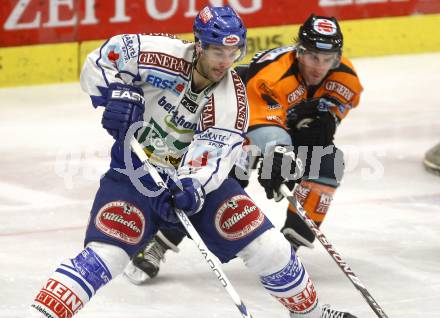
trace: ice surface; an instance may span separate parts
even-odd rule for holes
[[[395,318],[440,317],[440,178],[424,171],[422,161],[425,151],[440,140],[439,84],[440,80],[440,54],[355,59],[354,63],[365,88],[360,107],[352,112],[339,128],[336,140],[338,146],[346,153],[347,171],[322,230],[389,316]],[[81,249],[85,226],[100,174],[106,170],[111,139],[100,126],[101,110],[94,110],[77,83],[69,84],[0,89],[0,132],[1,144],[0,167],[0,317],[21,318],[38,290],[62,259],[75,256]],[[241,317],[234,305],[208,268],[190,240],[184,240],[179,254],[169,253],[158,278],[141,287],[132,285],[121,276],[104,289],[78,314],[78,318],[120,317],[141,318],[188,318]],[[315,282],[321,302],[347,309],[362,318],[375,317],[374,313],[318,242],[314,250],[300,250],[299,254]],[[268,295],[238,259],[223,266],[254,318],[288,317],[282,307]],[[254,176],[248,191],[278,228],[283,224],[286,202],[277,204],[267,201]]]

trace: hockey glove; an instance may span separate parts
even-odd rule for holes
[[[203,206],[205,198],[205,192],[202,185],[196,179],[190,178],[180,178],[181,188],[173,182],[170,186],[168,191],[164,191],[155,199],[153,199],[153,207],[160,217],[162,219],[168,222],[174,223],[178,223],[179,220],[176,214],[175,209],[183,210],[189,217],[199,212]]]
[[[141,88],[124,84],[116,83],[111,83],[109,87],[107,103],[103,114],[102,123],[103,127],[117,140],[123,140],[131,124],[141,120],[145,109],[144,106],[145,101],[143,96],[143,92]]]
[[[258,172],[258,181],[264,189],[266,193],[266,197],[269,199],[273,199],[276,201],[280,201],[283,197],[278,191],[282,183],[286,184],[291,191],[294,187],[295,183],[299,182],[303,174],[303,164],[301,160],[297,158],[293,150],[293,146],[281,145],[277,145],[270,151],[265,154],[261,165]]]
[[[323,97],[318,99],[311,99],[303,101],[288,110],[287,115],[287,122],[286,124],[289,129],[295,146],[327,146],[333,143],[333,140],[337,124],[337,118],[329,109],[332,107],[337,107],[336,100]]]

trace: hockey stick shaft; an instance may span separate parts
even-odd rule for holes
[[[285,184],[282,184],[280,188],[281,193],[292,205],[296,207],[297,213],[315,235],[320,242],[346,276],[347,276],[355,287],[361,294],[378,317],[383,318],[388,318],[388,317],[380,306],[368,291],[364,284],[360,280],[340,254],[333,248],[333,246],[326,237],[313,220],[309,217],[304,209]]]
[[[176,213],[180,221],[190,236],[204,258],[215,275],[232,299],[243,317],[246,318],[252,318],[245,305],[225,274],[217,257],[209,250],[197,231],[194,227],[186,214],[181,210],[176,209]],[[167,186],[154,166],[149,161],[148,157],[139,143],[136,139],[132,137],[130,144],[133,151],[141,161],[145,170],[148,172],[155,182],[157,186],[162,187],[167,189]]]

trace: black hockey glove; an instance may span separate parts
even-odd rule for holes
[[[328,109],[332,107],[337,107],[335,103],[328,98],[324,97],[317,99],[311,99],[303,101],[288,110],[287,115],[287,120],[286,124],[290,131],[294,145],[297,146],[327,146],[332,145],[337,124],[337,117]]]
[[[123,140],[131,124],[141,120],[145,109],[144,106],[145,102],[142,89],[138,87],[117,83],[111,83],[109,87],[107,102],[103,115],[102,122],[103,127],[116,139]]]
[[[304,170],[302,161],[296,157],[293,146],[281,145],[277,145],[272,150],[265,154],[261,165],[258,172],[258,181],[265,190],[267,199],[275,198],[275,201],[279,201],[284,197],[278,193],[281,184],[285,183],[291,191],[294,187],[295,183],[299,182],[303,174]]]

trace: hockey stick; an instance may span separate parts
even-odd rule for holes
[[[333,246],[311,218],[307,215],[304,209],[285,184],[282,184],[280,188],[281,193],[292,205],[296,207],[298,214],[322,244],[326,250],[344,273],[350,280],[358,291],[360,292],[377,316],[381,318],[388,318],[388,317],[378,303],[374,299],[360,280],[351,269],[347,263],[343,260],[341,255],[333,249]]]
[[[246,318],[252,318],[245,305],[225,274],[222,269],[220,263],[217,258],[207,247],[187,216],[182,210],[176,209],[175,211],[180,221],[190,236],[211,269],[214,273],[221,284],[225,289],[232,299],[243,317]],[[150,174],[157,186],[167,189],[167,186],[153,165],[149,161],[148,157],[139,143],[133,136],[130,141],[130,145],[133,151],[141,161],[145,170]]]

